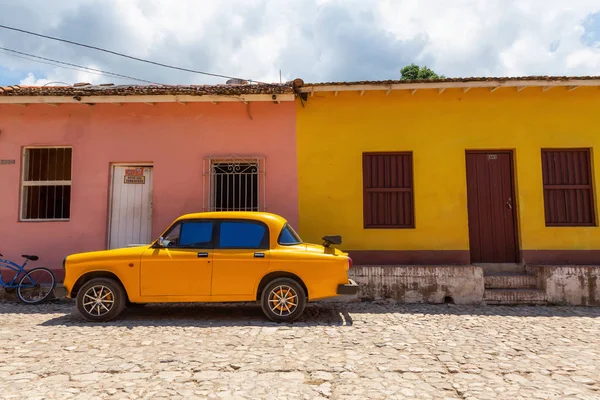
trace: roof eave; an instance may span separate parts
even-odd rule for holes
[[[361,84],[343,83],[327,85],[312,85],[308,84],[297,89],[300,93],[325,92],[358,91],[387,91],[408,90],[466,88],[497,88],[510,87],[514,88],[529,87],[586,87],[600,86],[600,79],[589,80],[575,79],[568,79],[566,80],[496,80],[456,82],[425,82],[403,83],[383,83],[379,84],[375,83]]]
[[[234,102],[240,102],[244,103],[253,102],[287,102],[296,100],[294,93],[285,93],[283,94],[254,94],[232,95],[203,95],[199,96],[191,95],[128,95],[122,96],[114,95],[104,96],[100,95],[84,96],[48,96],[22,95],[0,96],[0,104],[91,104],[112,103],[116,104],[127,103],[192,103],[198,103],[207,102],[211,103]]]

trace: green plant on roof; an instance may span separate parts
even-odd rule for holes
[[[439,75],[432,70],[426,66],[421,67],[413,63],[413,64],[408,65],[401,69],[401,80],[419,80],[440,79],[444,79],[446,76]]]

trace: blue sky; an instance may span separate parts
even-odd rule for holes
[[[600,0],[590,0],[433,0],[243,0],[181,0],[174,2],[148,0],[0,0],[0,24],[74,40],[144,58],[194,69],[269,82],[278,82],[281,68],[284,80],[300,77],[307,81],[326,81],[398,79],[402,67],[413,62],[428,66],[448,77],[551,75],[600,75]],[[90,50],[0,29],[0,46],[36,55],[127,75],[159,83],[182,84],[224,83],[223,79],[165,69]],[[131,81],[37,63],[0,52],[0,84],[44,84],[51,81],[105,83],[127,83]]]

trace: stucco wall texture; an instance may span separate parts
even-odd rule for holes
[[[185,213],[203,211],[203,158],[210,156],[263,156],[266,161],[266,192],[267,210],[285,216],[294,226],[298,223],[295,106],[293,102],[271,103],[252,102],[247,105],[241,102],[213,104],[209,103],[132,104],[64,105],[57,107],[46,105],[0,105],[0,159],[16,159],[16,164],[0,166],[0,181],[2,188],[0,199],[0,251],[5,257],[21,262],[20,254],[37,254],[41,260],[30,265],[47,266],[60,272],[62,259],[70,253],[105,249],[107,245],[110,174],[111,163],[151,163],[153,167],[153,205],[152,236],[156,237],[178,216]],[[23,146],[73,146],[71,217],[69,221],[51,222],[19,222],[19,208]]]
[[[341,234],[344,239],[343,248],[350,250],[469,250],[465,150],[513,150],[515,158],[516,207],[520,250],[600,250],[600,227],[545,227],[541,154],[541,148],[591,148],[595,191],[595,213],[600,214],[598,209],[600,165],[595,154],[600,150],[600,112],[599,88],[581,88],[571,91],[564,87],[543,92],[541,88],[527,88],[520,92],[513,88],[502,88],[492,92],[486,88],[472,89],[465,94],[462,89],[449,89],[440,94],[437,90],[394,91],[386,95],[384,91],[367,91],[361,96],[359,91],[317,93],[297,108],[298,168],[301,172],[299,182],[300,230],[306,240],[316,241],[324,234]],[[407,151],[413,152],[414,177],[415,229],[363,229],[362,152]]]

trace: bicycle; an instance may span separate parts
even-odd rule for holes
[[[18,297],[23,303],[30,304],[37,304],[42,302],[48,298],[53,292],[55,285],[55,276],[49,269],[40,267],[27,271],[24,269],[29,261],[38,261],[39,257],[32,255],[21,255],[26,261],[21,265],[3,258],[3,254],[0,254],[0,284],[7,292],[16,289]],[[2,266],[11,270],[16,273],[13,278],[7,283],[2,278]]]

